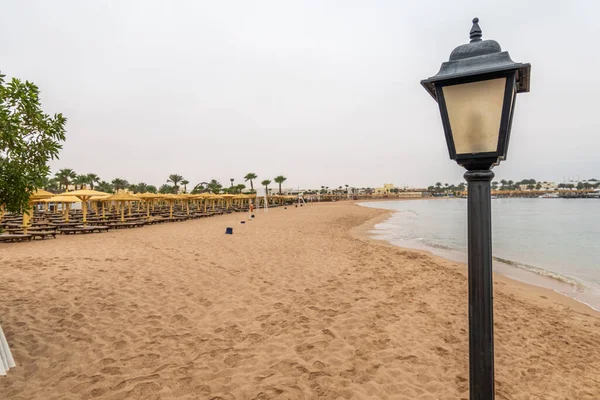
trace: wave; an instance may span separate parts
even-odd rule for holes
[[[496,256],[493,256],[492,259],[497,262],[513,267],[521,269],[537,275],[545,277],[572,286],[578,290],[583,291],[586,286],[580,282],[573,278],[554,272],[518,261]],[[409,242],[418,243],[426,249],[441,250],[447,252],[456,252],[464,254],[466,253],[466,249],[462,249],[442,244],[434,243],[424,238],[413,238],[409,239],[404,239],[403,242]]]
[[[493,260],[518,268],[534,273],[538,275],[546,277],[564,283],[568,284],[575,287],[580,290],[583,290],[585,286],[580,282],[574,279],[561,274],[543,269],[538,267],[523,263],[499,257],[493,256]]]
[[[433,244],[429,243],[428,246],[433,248],[445,250],[450,250],[455,251],[458,249],[455,249],[449,246],[437,244]]]

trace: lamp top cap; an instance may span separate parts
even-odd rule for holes
[[[494,40],[482,40],[482,31],[479,25],[479,18],[472,19],[472,26],[469,35],[471,42],[457,46],[451,53],[448,61],[443,63],[439,71],[436,75],[420,82],[436,101],[435,85],[453,80],[479,76],[494,73],[513,71],[518,71],[518,85],[517,92],[529,92],[529,83],[530,65],[523,63],[515,63],[506,51],[502,51],[499,43]]]
[[[476,17],[472,20],[473,24],[473,25],[471,29],[470,34],[471,43],[479,41],[481,41],[482,33],[481,29],[478,24],[479,20],[480,19]]]
[[[499,43],[493,40],[482,40],[482,31],[479,25],[479,18],[475,17],[472,21],[473,24],[469,33],[470,43],[464,44],[459,46],[452,51],[449,59],[450,61],[498,53],[502,51]]]

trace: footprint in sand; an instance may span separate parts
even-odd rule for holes
[[[57,316],[62,317],[66,316],[67,312],[68,311],[64,308],[60,307],[52,307],[54,308],[50,308],[48,311],[49,314]]]
[[[255,318],[255,320],[260,321],[262,321],[268,319],[270,316],[270,314],[264,314],[262,315],[261,315]]]
[[[121,372],[119,367],[106,367],[99,371],[103,374],[110,375],[120,375],[121,373]]]
[[[161,385],[153,382],[144,382],[136,385],[132,390],[127,393],[127,398],[131,397],[136,398],[145,399],[154,394],[158,392],[162,389]]]
[[[302,366],[295,362],[289,361],[284,360],[272,366],[270,369],[274,370],[279,372],[285,376],[289,376],[296,377],[308,373],[308,369]],[[261,377],[255,377],[255,380],[260,379],[264,379],[269,376],[265,376]]]
[[[113,349],[118,350],[124,348],[127,344],[127,342],[125,341],[117,341],[112,344]]]
[[[322,332],[326,335],[330,336],[331,338],[335,338],[335,335],[328,329],[323,329]]]
[[[175,316],[171,317],[171,323],[186,324],[190,323],[189,322],[188,318],[185,317],[181,315],[173,315]]]
[[[295,350],[303,359],[307,361],[314,357],[315,355],[320,354],[330,345],[327,341],[318,341],[311,343],[307,343],[297,346]]]

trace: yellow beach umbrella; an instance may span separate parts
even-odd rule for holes
[[[202,193],[193,195],[192,196],[191,198],[197,200],[198,202],[198,210],[200,207],[200,201],[204,203],[205,203],[207,198],[211,196],[211,194],[209,193]]]
[[[232,199],[236,197],[238,195],[232,194],[225,194],[221,195],[226,201],[226,207],[229,208],[230,208],[232,201]]]
[[[140,201],[140,198],[126,192],[121,192],[123,193],[119,193],[103,198],[102,201],[114,201],[123,203],[126,202],[136,201]],[[124,204],[122,204],[121,211],[121,222],[125,222],[124,215]],[[131,214],[131,207],[129,207],[129,211]]]
[[[147,210],[147,217],[149,220],[150,216],[150,202],[154,203],[153,202],[154,199],[161,198],[163,197],[163,195],[151,193],[141,193],[134,195],[144,200],[146,202]]]
[[[37,189],[37,190],[30,194],[29,200],[29,204],[28,209],[24,211],[23,216],[23,220],[22,224],[25,229],[26,234],[26,227],[28,226],[32,216],[32,205],[36,203],[44,203],[44,200],[54,196],[54,194],[45,190],[41,189]]]
[[[179,199],[186,202],[186,210],[188,216],[190,214],[189,207],[189,201],[193,199],[194,195],[186,193],[176,195]]]
[[[56,196],[46,199],[45,202],[52,203],[60,203],[64,205],[65,207],[63,211],[65,215],[65,221],[68,222],[69,220],[69,208],[71,203],[82,202],[79,198],[71,196],[63,195],[56,195]]]
[[[30,195],[30,201],[31,199],[35,200],[42,199],[46,199],[54,196],[55,194],[52,193],[42,189],[38,189]]]
[[[173,216],[173,204],[178,198],[179,200],[179,196],[174,194],[165,194],[163,198],[169,203],[170,217],[171,219]]]
[[[93,202],[99,202],[101,203],[102,211],[102,218],[105,218],[105,204],[104,199],[110,196],[111,195],[107,194],[105,195],[99,195],[90,197],[90,199],[89,200]],[[98,207],[96,203],[96,215],[98,215]]]
[[[212,207],[214,211],[215,207],[217,201],[225,200],[225,197],[222,195],[214,195],[209,198],[208,199],[212,201]]]
[[[63,193],[62,195],[73,196],[78,198],[82,201],[82,205],[83,223],[85,227],[87,221],[86,219],[87,211],[87,201],[93,196],[103,196],[108,195],[107,193],[93,190],[86,189],[77,190]]]

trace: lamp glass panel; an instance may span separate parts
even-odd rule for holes
[[[443,87],[443,92],[456,152],[458,154],[470,154],[497,151],[503,105],[506,77],[488,80],[447,86]]]

